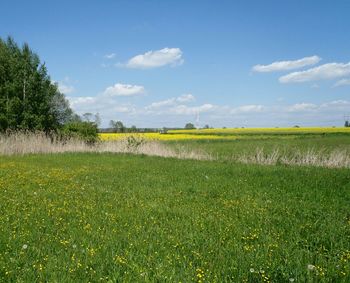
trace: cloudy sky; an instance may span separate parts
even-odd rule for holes
[[[226,0],[184,0],[170,1],[162,0],[88,1],[23,1],[13,0],[1,2],[0,35],[3,39],[11,34],[18,43],[27,42],[46,65],[53,81],[58,82],[60,90],[69,98],[72,108],[80,114],[87,112],[99,113],[103,122],[102,126],[108,126],[110,120],[122,120],[127,126],[135,125],[141,127],[180,127],[199,118],[199,126],[207,124],[216,127],[233,127],[292,126],[297,124],[302,126],[331,125],[340,126],[344,124],[344,114],[350,115],[350,0],[315,1],[295,0],[240,1]]]

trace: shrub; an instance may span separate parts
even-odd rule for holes
[[[61,136],[62,134],[63,139],[72,138],[78,138],[84,141],[89,144],[93,144],[97,142],[99,140],[98,133],[98,129],[96,124],[91,122],[81,121],[73,121],[75,122],[70,122],[64,125],[64,126],[61,131]]]

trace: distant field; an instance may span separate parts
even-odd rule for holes
[[[196,134],[296,134],[309,133],[313,134],[330,133],[350,133],[350,127],[300,127],[280,128],[274,127],[276,128],[222,128],[204,129],[182,130],[172,130],[168,133],[174,133],[181,134],[179,133]]]
[[[307,135],[329,135],[333,134],[350,135],[350,128],[340,127],[316,127],[306,128],[238,128],[216,129],[173,130],[168,131],[166,134],[160,133],[138,133],[134,134],[130,133],[99,133],[101,140],[115,140],[124,138],[131,135],[135,135],[146,139],[155,140],[215,140],[259,139],[257,140],[273,138],[277,136],[282,139],[295,138]]]
[[[61,154],[0,157],[0,278],[6,282],[183,282],[350,282],[350,175],[348,169],[329,169],[312,167],[240,165],[216,161],[202,161],[115,154],[80,153],[76,154]]]

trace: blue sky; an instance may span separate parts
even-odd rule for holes
[[[135,125],[141,127],[180,127],[189,122],[218,127],[292,126],[343,125],[343,114],[350,114],[350,39],[349,35],[350,19],[350,1],[261,1],[167,0],[101,1],[12,1],[1,2],[0,35],[3,39],[11,34],[18,43],[27,42],[46,64],[52,79],[57,82],[70,101],[73,108],[80,114],[87,112],[99,113],[103,121],[102,126],[108,126],[109,120],[121,120],[128,126]],[[195,120],[199,114],[199,123]]]

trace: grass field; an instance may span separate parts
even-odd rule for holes
[[[303,151],[313,146],[318,150],[330,151],[336,149],[349,150],[350,138],[347,134],[318,135],[290,137],[277,136],[266,139],[210,140],[189,140],[165,142],[171,147],[181,145],[205,151],[218,156],[215,160],[187,160],[128,154],[96,153],[73,153],[0,156],[0,281],[7,282],[292,282],[350,282],[350,169],[281,165],[267,166],[237,163],[224,157],[253,150],[259,146],[272,151],[277,145],[290,152],[297,149]]]

